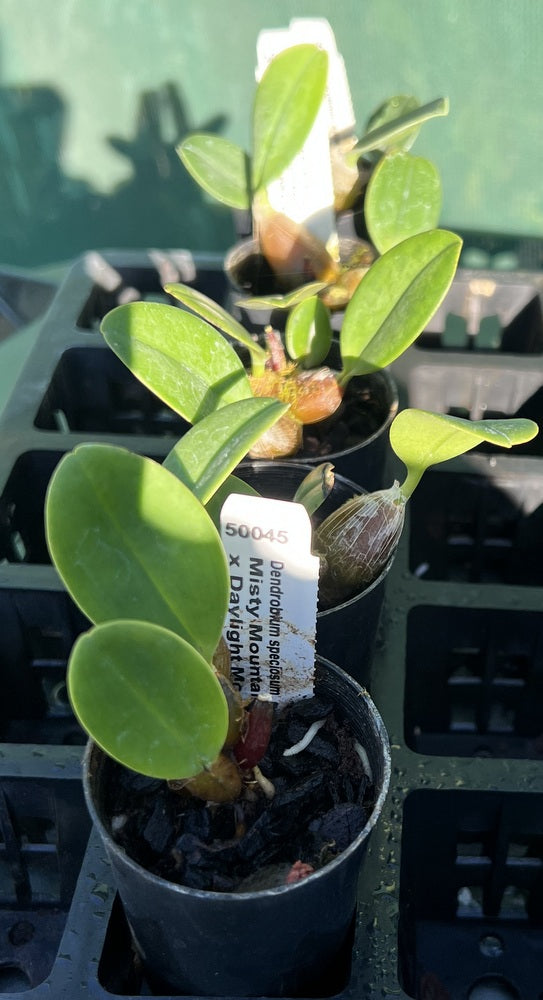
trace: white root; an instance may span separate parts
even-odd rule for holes
[[[327,719],[321,719],[313,723],[301,740],[283,752],[283,756],[294,756],[306,749],[312,741],[316,734],[325,723]]]
[[[263,775],[263,774],[257,764],[253,768],[253,773],[255,780],[262,790],[266,798],[272,800],[275,795],[275,787],[271,781]]]
[[[355,742],[354,748],[362,763],[366,774],[370,781],[373,782],[373,777],[372,770],[369,759],[368,755],[365,749],[359,742]]]

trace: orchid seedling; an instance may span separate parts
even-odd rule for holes
[[[328,72],[328,55],[316,45],[300,44],[280,52],[269,64],[256,87],[252,113],[251,155],[224,137],[206,134],[191,134],[176,147],[182,163],[193,178],[205,191],[220,202],[234,209],[251,210],[263,252],[276,274],[286,279],[294,274],[298,283],[305,280],[308,264],[322,284],[333,280],[338,272],[338,266],[321,242],[304,227],[272,209],[266,194],[267,185],[281,176],[302,148],[313,126],[325,94]]]
[[[228,679],[221,637],[228,606],[229,574],[225,552],[215,525],[205,507],[219,488],[238,489],[239,481],[230,473],[243,450],[265,425],[280,417],[284,406],[277,401],[253,399],[236,402],[222,411],[223,431],[214,413],[187,432],[162,465],[110,444],[81,444],[61,459],[48,486],[45,515],[47,541],[54,565],[76,604],[93,624],[75,643],[69,660],[67,684],[74,711],[83,728],[108,755],[131,769],[168,781],[206,799],[229,801],[241,794],[243,770],[254,769],[265,746],[261,730],[271,727],[271,711],[260,703],[249,715]],[[324,602],[343,600],[367,586],[391,558],[402,530],[404,506],[427,466],[457,456],[485,440],[508,447],[534,438],[538,425],[525,419],[474,422],[408,409],[397,416],[391,428],[391,444],[408,469],[403,485],[350,500],[321,523],[314,533],[314,549],[321,558],[321,595]],[[297,496],[314,511],[330,487],[329,466],[312,472]]]
[[[250,398],[234,402],[203,419],[175,445],[162,464],[110,444],[82,444],[64,456],[54,472],[47,491],[45,514],[47,542],[53,563],[72,598],[93,625],[77,640],[69,659],[67,685],[74,712],[85,731],[111,758],[138,772],[169,781],[172,787],[212,801],[230,801],[240,795],[244,776],[261,777],[256,767],[267,746],[273,714],[271,703],[257,701],[248,708],[229,680],[229,653],[221,637],[228,607],[230,580],[226,557],[216,526],[204,505],[216,500],[217,492],[255,492],[231,473],[255,438],[283,414],[285,405],[276,400]],[[311,472],[300,489],[300,499],[309,510],[317,508],[332,487],[328,466]]]
[[[356,196],[360,196],[363,173],[358,160],[363,157],[367,167],[364,194],[364,225],[371,244],[361,241],[352,251],[348,261],[340,263],[339,271],[332,282],[320,289],[309,283],[303,285],[293,293],[249,296],[237,301],[236,305],[253,310],[281,309],[289,312],[294,304],[316,293],[329,310],[344,309],[373,262],[377,253],[382,254],[404,240],[437,227],[442,206],[442,188],[440,174],[432,161],[414,155],[409,151],[424,121],[448,114],[449,104],[447,99],[441,98],[423,106],[413,97],[391,97],[370,118],[366,132],[353,148],[344,151],[338,164],[339,184],[345,184],[344,203],[339,199],[335,209],[346,208]]]
[[[272,209],[266,193],[267,185],[281,176],[302,148],[315,121],[325,93],[328,74],[328,56],[315,45],[295,45],[273,58],[257,84],[252,113],[251,155],[224,137],[197,133],[187,136],[176,149],[184,166],[199,186],[221,203],[238,210],[250,210],[261,250],[283,288],[299,290],[299,295],[308,296],[318,287],[330,309],[344,307],[375,256],[365,243],[341,262],[338,245],[328,247],[303,225]],[[359,141],[333,144],[330,150],[336,211],[344,210],[360,192],[359,159],[373,160],[371,181],[365,198],[365,219],[370,238],[379,252],[410,236],[437,226],[441,202],[441,183],[436,168],[425,159],[412,157],[409,150],[423,122],[448,113],[448,99],[441,98],[421,107],[415,97],[395,96],[384,102],[370,118],[365,132]],[[289,297],[278,296],[273,299],[280,308],[290,308]],[[268,299],[258,298],[252,304],[266,309]],[[374,167],[381,157],[387,161],[377,174]]]
[[[82,444],[63,457],[53,474],[46,497],[46,534],[51,557],[69,593],[94,626],[75,642],[68,666],[68,691],[75,713],[83,728],[110,757],[141,773],[181,783],[197,796],[218,801],[234,799],[242,789],[238,757],[245,768],[255,766],[251,726],[262,744],[262,729],[271,726],[270,706],[248,713],[228,679],[229,662],[221,636],[228,605],[229,579],[226,556],[216,528],[204,505],[222,484],[239,492],[245,486],[230,474],[254,439],[285,411],[285,406],[276,400],[244,399],[224,407],[190,430],[161,464],[110,444]]]
[[[137,378],[177,413],[192,424],[230,402],[251,397],[274,397],[289,405],[289,411],[252,447],[251,457],[270,458],[295,455],[302,444],[302,426],[328,418],[338,410],[351,379],[386,367],[401,355],[426,326],[451,285],[460,253],[462,239],[443,229],[415,235],[390,249],[374,262],[347,306],[339,338],[341,368],[337,372],[325,365],[332,338],[328,312],[317,297],[298,303],[290,316],[286,336],[287,358],[277,335],[270,331],[265,345],[259,344],[223,307],[187,285],[167,284],[165,290],[189,309],[151,302],[135,302],[118,306],[103,318],[101,329],[106,342]],[[230,340],[243,346],[250,359],[250,371],[246,371]]]
[[[391,425],[390,440],[393,451],[406,467],[407,475],[403,483],[395,482],[391,488],[355,497],[329,516],[314,532],[314,549],[321,559],[320,599],[324,606],[333,606],[361,591],[380,575],[394,554],[402,532],[406,505],[427,467],[462,455],[483,442],[509,448],[529,441],[537,435],[539,428],[532,420],[521,418],[473,421],[416,409],[406,409],[397,414]]]
[[[230,690],[227,680],[213,668],[213,656],[218,646],[227,609],[229,580],[225,553],[215,526],[192,491],[156,462],[109,444],[82,444],[62,458],[50,482],[46,504],[47,539],[52,559],[70,595],[94,625],[76,640],[68,664],[67,687],[75,715],[85,731],[113,759],[143,774],[168,780],[191,780],[201,772],[218,774],[215,797],[235,798],[239,791],[239,773],[232,760],[221,753],[226,743],[237,742],[243,715],[241,703]]]
[[[438,172],[434,165],[422,158],[412,156],[410,151],[423,123],[433,118],[447,116],[449,111],[448,98],[440,98],[423,105],[413,96],[398,95],[388,99],[369,117],[364,134],[344,155],[347,167],[358,169],[362,161],[370,171],[364,201],[364,220],[372,243],[381,252],[410,235],[433,228],[437,225],[441,204],[441,185]],[[388,232],[384,240],[381,235],[384,226]]]

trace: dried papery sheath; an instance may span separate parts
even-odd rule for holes
[[[222,635],[213,656],[212,663],[218,674],[222,675],[229,679],[231,666],[229,649]]]
[[[314,548],[321,561],[319,593],[321,607],[332,607],[361,591],[379,576],[397,547],[404,523],[405,499],[397,482],[391,488],[355,497],[325,519],[315,532]]]
[[[230,748],[236,745],[240,738],[245,714],[241,697],[238,690],[234,687],[228,678],[217,672],[217,678],[221,686],[226,702],[228,710],[228,728],[224,746]]]
[[[302,441],[302,425],[287,412],[270,428],[262,434],[252,447],[249,453],[251,458],[268,459],[291,456],[301,449]]]
[[[226,753],[221,753],[211,765],[203,771],[189,779],[173,780],[168,781],[168,786],[172,791],[179,792],[187,791],[196,798],[217,803],[226,802],[234,802],[241,793],[241,778],[239,770],[234,761]]]

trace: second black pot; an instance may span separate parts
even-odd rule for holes
[[[386,580],[393,561],[393,556],[382,572],[367,588],[346,601],[329,609],[318,611],[316,641],[318,654],[335,662],[364,685],[370,686],[371,666],[376,635],[385,592]],[[261,495],[276,499],[291,500],[302,481],[311,470],[310,466],[300,463],[275,461],[271,462],[242,462],[236,473]],[[312,518],[314,525],[318,524],[345,502],[355,496],[365,492],[353,482],[336,474],[333,489],[328,498]]]

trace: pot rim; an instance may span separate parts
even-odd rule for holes
[[[380,574],[364,590],[357,593],[347,600],[324,610],[317,611],[317,621],[343,609],[351,606],[379,587],[384,581],[392,567],[397,553],[394,552]],[[291,469],[307,472],[311,472],[314,468],[302,460],[298,461],[279,458],[280,459],[244,459],[239,465],[235,471],[242,473],[244,466],[252,466],[266,470],[283,465]],[[337,474],[334,478],[352,490],[354,495],[359,495],[370,492],[341,474]]]
[[[225,252],[223,260],[223,269],[233,289],[243,294],[245,290],[239,285],[233,272],[235,267],[251,255],[258,256],[265,260],[258,237],[253,234],[242,238],[231,244]],[[363,245],[370,249],[371,245],[368,240],[356,235],[339,235],[339,248],[353,248]]]
[[[83,787],[86,804],[92,820],[109,851],[122,859],[123,864],[140,877],[158,886],[166,885],[170,891],[180,895],[210,901],[214,899],[241,905],[250,900],[267,899],[302,890],[311,881],[315,886],[318,880],[324,878],[360,848],[362,842],[366,840],[380,817],[389,787],[391,775],[391,755],[389,738],[383,721],[368,691],[359,684],[355,679],[329,660],[316,656],[316,663],[324,665],[352,689],[352,701],[362,698],[368,708],[382,752],[383,762],[383,771],[380,789],[367,822],[351,844],[335,858],[317,871],[298,882],[273,888],[238,893],[196,889],[172,882],[149,871],[133,859],[115,841],[99,815],[92,793],[90,775],[92,755],[96,752],[107,756],[103,750],[89,738],[83,758]]]
[[[308,457],[301,455],[301,460],[314,464],[347,456],[358,450],[362,451],[388,430],[399,409],[399,396],[398,385],[388,368],[383,368],[376,371],[353,377],[358,381],[379,378],[385,383],[389,400],[387,413],[380,425],[373,433],[359,442],[344,449],[335,451],[326,456]]]

